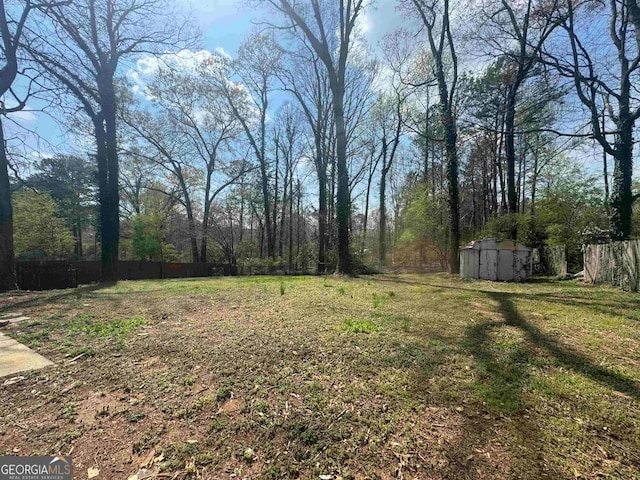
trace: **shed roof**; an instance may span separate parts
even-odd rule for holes
[[[475,240],[462,247],[461,250],[473,249],[474,250],[502,250],[531,251],[531,248],[511,240],[502,240],[490,238],[489,239]]]

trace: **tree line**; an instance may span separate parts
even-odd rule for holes
[[[265,20],[253,27],[232,57],[222,49],[206,50],[189,14],[165,0],[0,0],[1,62],[0,81],[0,290],[15,288],[14,259],[38,248],[44,256],[100,257],[104,280],[117,279],[118,259],[131,258],[276,265],[285,270],[337,271],[352,275],[374,262],[382,266],[417,251],[424,264],[433,259],[453,273],[459,270],[458,246],[479,235],[501,236],[532,245],[564,244],[575,252],[589,235],[624,241],[637,233],[633,179],[634,137],[640,112],[640,7],[636,0],[583,1],[565,0],[484,0],[469,7],[451,0],[398,0],[395,12],[402,26],[375,45],[367,43],[366,19],[376,5],[363,0],[321,1],[261,0],[255,3]],[[58,119],[74,148],[33,159],[33,133],[21,134],[20,112],[35,106]],[[585,167],[580,157],[598,154],[603,160]],[[84,246],[92,233],[93,248]]]

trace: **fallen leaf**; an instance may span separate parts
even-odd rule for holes
[[[67,393],[71,390],[75,388],[81,384],[81,382],[77,381],[75,381],[61,390],[61,394],[63,394]]]
[[[68,364],[73,363],[87,355],[87,352],[84,352],[67,361]]]
[[[156,452],[155,449],[152,449],[140,464],[139,466],[142,468],[149,466],[149,465],[152,461],[154,457]]]
[[[15,376],[17,377],[13,377],[7,380],[3,383],[3,386],[6,386],[14,384],[19,382],[25,379],[25,377],[23,376]]]
[[[100,472],[99,469],[94,467],[90,467],[87,471],[88,479],[90,479],[94,478],[98,476]]]
[[[127,480],[141,480],[149,478],[151,478],[157,475],[158,471],[159,470],[153,470],[141,469],[136,473],[128,477]]]

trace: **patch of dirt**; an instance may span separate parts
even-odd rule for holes
[[[244,401],[240,399],[230,399],[223,404],[218,411],[218,413],[231,414],[236,414],[242,411],[245,405]]]

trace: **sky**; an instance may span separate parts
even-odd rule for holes
[[[238,48],[244,38],[256,24],[262,21],[276,20],[271,17],[268,11],[259,9],[256,1],[240,0],[178,0],[186,9],[190,9],[197,26],[203,34],[202,42],[199,48],[211,51],[221,48],[233,57],[236,53]],[[40,156],[67,152],[81,154],[85,153],[86,145],[77,145],[77,138],[66,133],[66,127],[55,119],[56,112],[45,112],[37,111],[43,106],[36,101],[31,101],[27,106],[32,108],[12,115],[12,120],[36,134],[21,133],[26,139],[26,154],[35,160]],[[377,0],[367,6],[362,21],[365,39],[374,53],[380,54],[380,45],[385,36],[402,26],[405,20],[397,9],[397,0]],[[601,157],[600,148],[594,150],[578,153],[596,168],[600,168]],[[8,130],[19,131],[15,126],[8,125]]]
[[[210,51],[220,48],[234,57],[243,39],[257,23],[271,19],[268,12],[245,0],[179,0],[184,8],[190,10],[197,26],[203,34],[201,48]],[[75,144],[73,136],[66,134],[66,127],[55,119],[58,112],[41,111],[45,104],[32,99],[23,111],[12,114],[11,119],[15,121],[14,125],[8,124],[7,127],[10,132],[25,139],[27,154],[35,159],[40,156],[63,152],[72,152],[84,148]],[[401,25],[402,19],[396,8],[397,0],[379,0],[366,9],[363,21],[366,40],[375,51],[386,34],[390,33]]]

